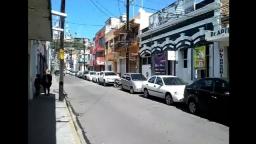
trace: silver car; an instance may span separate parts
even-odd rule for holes
[[[139,73],[126,73],[122,76],[121,81],[121,88],[124,89],[129,90],[131,94],[135,92],[139,92],[137,93],[143,92],[142,90],[142,86],[143,82],[145,82],[147,80],[143,74]]]

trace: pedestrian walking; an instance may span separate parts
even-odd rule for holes
[[[37,98],[40,94],[40,89],[41,83],[40,78],[40,74],[37,74],[35,79],[34,82],[34,86],[36,90],[35,95]]]
[[[46,70],[46,72],[44,72],[42,83],[42,84],[44,88],[44,92],[46,96],[47,94],[50,95],[50,88],[52,84],[52,76],[49,70]]]

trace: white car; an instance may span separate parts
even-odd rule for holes
[[[166,104],[170,105],[174,103],[175,102],[183,102],[184,96],[184,92],[186,84],[183,80],[175,76],[167,75],[153,75],[155,76],[151,76],[147,81],[143,83],[142,88],[144,92],[144,97],[153,96],[165,99]]]
[[[87,75],[86,73],[86,79],[90,81],[92,81],[93,74],[94,75],[97,73],[94,71],[89,71]]]
[[[140,73],[126,73],[122,76],[121,81],[121,88],[124,89],[129,90],[132,95],[135,92],[139,92],[137,93],[143,92],[142,87],[143,82],[146,82],[147,78],[146,80],[145,76]]]
[[[96,72],[96,74],[94,75],[92,75],[92,80],[93,82],[98,83],[98,77],[99,79],[100,72]]]
[[[105,86],[108,84],[114,84],[114,83],[116,79],[120,79],[119,75],[115,73],[112,71],[101,71],[100,74],[98,81],[99,79],[98,83],[100,84],[103,84]]]

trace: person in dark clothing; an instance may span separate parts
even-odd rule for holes
[[[52,76],[49,70],[47,70],[46,73],[44,73],[42,82],[44,89],[45,96],[47,94],[49,95],[50,93],[50,88],[52,84]],[[47,93],[46,92],[47,90]]]
[[[35,94],[37,98],[40,94],[40,87],[41,83],[40,78],[40,74],[37,74],[34,82],[34,86],[36,90]]]

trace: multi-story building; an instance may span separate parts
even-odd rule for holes
[[[98,71],[106,70],[105,69],[105,27],[102,28],[102,29],[97,32],[95,37],[94,40],[94,44],[93,57],[92,62],[93,66],[93,70]]]
[[[139,58],[138,52],[139,50],[138,37],[139,30],[144,28],[149,25],[148,24],[148,19],[151,14],[146,12],[142,9],[140,9],[138,15],[131,20],[129,22],[130,28],[128,33],[126,27],[125,23],[126,21],[126,16],[124,15],[120,17],[120,21],[119,25],[116,25],[112,26],[112,30],[108,31],[105,36],[106,46],[106,70],[111,70],[121,75],[122,75],[126,72],[139,72],[140,67],[139,66],[140,59]],[[111,19],[110,18],[107,22],[107,26],[112,24],[111,23]],[[126,39],[128,35],[129,39]]]
[[[150,22],[149,26],[141,31],[140,38],[140,50],[139,52],[142,59],[142,66],[150,64],[151,66],[146,69],[142,69],[142,73],[149,71],[153,74],[161,74],[176,75],[188,82],[192,82],[193,80],[205,77],[219,77],[219,69],[215,69],[218,62],[216,59],[220,54],[216,53],[219,48],[215,43],[206,39],[206,34],[208,30],[210,31],[214,30],[215,26],[219,24],[219,20],[217,17],[221,14],[218,10],[220,7],[220,0],[202,0],[198,2],[194,0],[177,0],[177,1],[162,9],[150,16],[149,20]]]
[[[105,70],[113,71],[117,73],[117,53],[115,51],[115,46],[114,48],[115,40],[114,42],[115,34],[114,34],[120,27],[120,26],[124,25],[125,19],[125,15],[124,15],[119,18],[110,18],[106,21],[105,25],[106,29],[105,34],[105,61],[106,59],[105,66]]]

